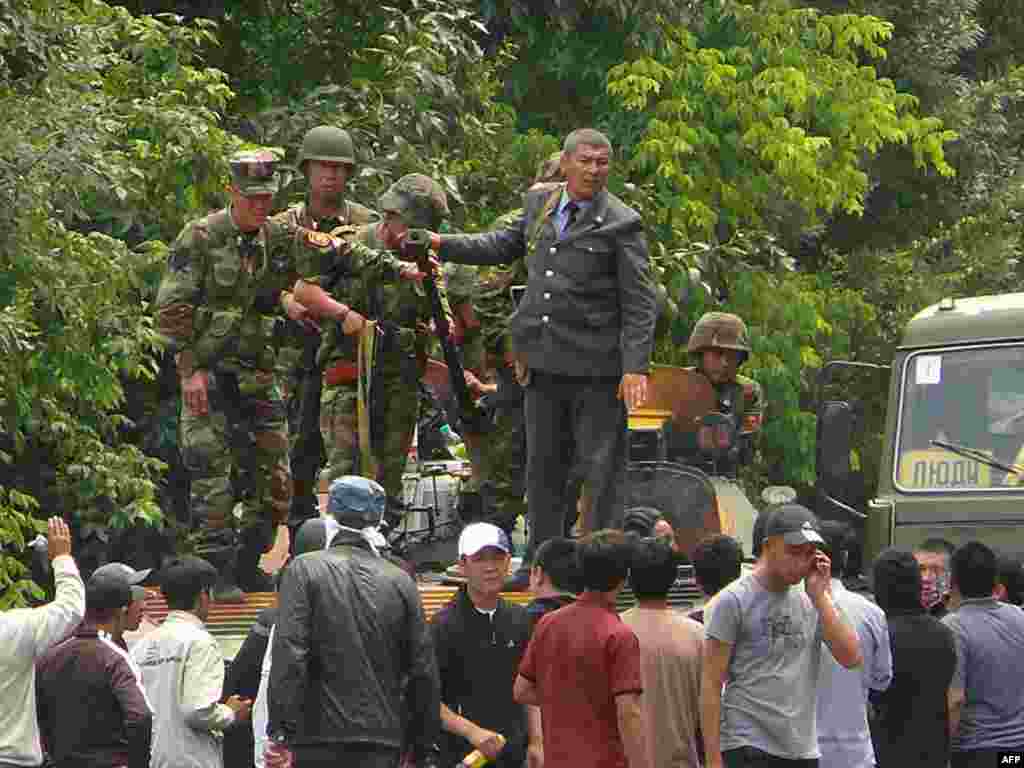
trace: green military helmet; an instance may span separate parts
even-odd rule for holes
[[[305,172],[304,163],[309,160],[313,160],[344,163],[351,165],[355,164],[354,148],[351,137],[347,131],[333,126],[321,125],[310,129],[304,137],[297,161],[299,168]]]
[[[399,215],[407,227],[436,230],[450,214],[445,191],[436,181],[423,174],[409,174],[397,180],[379,199],[378,206],[383,213],[393,213]]]
[[[698,354],[707,348],[731,349],[741,352],[741,364],[749,355],[751,350],[748,331],[745,322],[738,316],[730,313],[710,312],[703,315],[698,321],[688,341],[687,350],[689,354]]]
[[[263,194],[276,194],[279,187],[279,181],[277,173],[277,166],[281,159],[280,154],[273,150],[262,148],[236,152],[229,157],[229,163],[233,185],[245,196]]]

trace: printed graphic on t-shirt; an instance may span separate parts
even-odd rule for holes
[[[762,636],[766,637],[773,650],[778,649],[801,649],[805,644],[805,634],[800,622],[788,613],[772,613],[762,618]]]

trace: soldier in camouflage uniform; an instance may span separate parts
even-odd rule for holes
[[[353,315],[373,317],[384,334],[379,336],[374,383],[382,422],[370,425],[375,439],[371,447],[362,444],[359,428],[359,345],[350,337],[326,336],[321,351],[324,373],[324,387],[321,402],[321,431],[327,456],[327,482],[348,474],[375,475],[387,493],[393,508],[402,497],[402,476],[418,413],[418,382],[423,373],[432,341],[430,304],[422,285],[413,280],[387,286],[370,275],[361,275],[344,289]],[[380,224],[364,225],[345,237],[352,242],[375,251],[399,249],[407,229],[438,227],[448,214],[446,195],[438,183],[419,173],[400,178],[380,197],[379,206],[385,217]],[[451,316],[442,280],[439,287],[445,312]],[[365,466],[371,453],[377,467]]]
[[[266,222],[277,186],[276,155],[265,150],[235,154],[231,159],[230,206],[186,225],[171,247],[167,269],[159,288],[155,306],[157,328],[173,349],[182,391],[180,430],[183,461],[191,476],[191,512],[194,550],[215,564],[220,573],[214,599],[231,602],[244,600],[238,584],[250,591],[267,588],[258,571],[259,556],[271,545],[274,527],[285,520],[292,500],[285,409],[275,378],[272,342],[276,319],[285,315],[280,298],[291,276],[286,266],[269,258]],[[233,513],[235,499],[231,479],[233,467],[246,475],[241,521]]]
[[[352,139],[346,131],[337,127],[322,125],[309,129],[304,138],[296,164],[307,179],[307,198],[273,217],[273,221],[323,232],[332,232],[340,227],[364,225],[379,220],[379,214],[344,197],[347,182],[355,168],[355,157]],[[290,457],[294,482],[291,525],[296,526],[305,519],[317,514],[316,479],[322,460],[320,433],[301,436],[297,434],[301,404],[300,400],[301,380],[308,374],[302,362],[301,346],[305,344],[319,346],[317,334],[299,331],[289,335],[279,354],[278,366],[283,378],[290,428]]]
[[[741,465],[748,463],[753,457],[756,438],[760,431],[763,415],[763,396],[760,383],[736,372],[750,354],[750,346],[748,330],[743,320],[735,314],[712,312],[703,315],[696,324],[689,340],[687,350],[698,364],[689,369],[703,374],[711,384],[716,396],[716,410],[733,418],[737,429],[738,439],[736,447],[718,467],[720,473],[733,476]],[[706,463],[699,453],[696,441],[696,433],[687,432],[668,438],[672,459],[699,467]]]

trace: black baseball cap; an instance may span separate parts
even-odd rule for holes
[[[91,610],[109,610],[128,606],[132,601],[132,595],[131,586],[122,579],[109,573],[103,574],[93,573],[86,585],[86,607]]]
[[[818,521],[816,517],[811,511],[799,504],[785,504],[774,510],[765,522],[764,538],[782,535],[785,544],[798,545],[808,543],[821,544],[825,543],[818,529]]]
[[[145,600],[146,596],[145,590],[141,585],[151,573],[152,569],[137,570],[124,563],[112,562],[97,568],[93,573],[93,577],[100,576],[118,578],[128,584],[131,590],[133,601]]]

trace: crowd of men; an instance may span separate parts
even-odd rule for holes
[[[701,610],[686,613],[667,602],[680,570],[670,534],[605,529],[576,540],[554,537],[539,547],[530,573],[532,601],[524,607],[500,596],[512,557],[505,531],[485,521],[466,525],[457,544],[467,583],[428,621],[414,580],[376,545],[375,531],[385,513],[386,495],[379,483],[347,475],[331,483],[327,516],[303,523],[296,538],[296,557],[282,570],[277,606],[259,619],[226,673],[219,645],[204,627],[218,575],[212,564],[194,556],[179,557],[155,575],[171,611],[161,625],[126,647],[124,634],[139,622],[139,581],[148,575],[118,564],[95,571],[84,586],[70,552],[70,534],[59,517],[48,523],[57,597],[44,607],[1,612],[0,766],[72,768],[370,766],[492,765],[513,767],[816,766],[827,768],[1000,767],[1015,764],[1024,746],[1024,691],[1017,665],[1024,648],[1024,573],[1020,559],[1001,557],[979,541],[952,550],[943,541],[927,541],[914,552],[889,548],[873,564],[874,601],[843,586],[850,532],[791,502],[765,513],[754,568],[744,572],[739,544],[722,534],[706,539],[693,554],[694,571],[708,600]],[[636,604],[620,615],[617,599],[628,584]]]
[[[400,178],[378,201],[383,219],[343,198],[356,159],[349,137],[337,128],[319,127],[307,134],[298,163],[310,186],[306,202],[271,216],[278,157],[263,149],[232,157],[231,205],[187,225],[173,245],[156,303],[157,325],[174,352],[182,391],[181,444],[192,479],[192,550],[149,574],[116,563],[97,570],[82,583],[63,520],[48,521],[56,599],[40,608],[0,612],[0,768],[203,768],[472,765],[622,768],[787,766],[992,768],[1024,749],[1024,687],[1015,664],[1024,649],[1022,564],[973,541],[958,548],[932,539],[913,552],[888,549],[872,566],[874,600],[845,587],[849,532],[790,502],[762,513],[755,528],[754,566],[744,572],[742,546],[727,536],[707,537],[690,552],[704,607],[685,614],[668,604],[684,553],[662,509],[635,509],[615,519],[626,448],[626,413],[645,401],[656,307],[640,216],[605,189],[612,149],[604,135],[586,128],[567,136],[554,179],[530,187],[522,207],[484,235],[438,234],[449,212],[443,186],[419,173]],[[395,508],[415,416],[415,391],[428,366],[431,326],[449,325],[462,345],[480,326],[464,295],[429,292],[439,261],[406,258],[410,229],[422,230],[455,285],[458,264],[521,264],[526,289],[509,323],[501,368],[512,372],[527,440],[525,483],[530,536],[523,565],[512,577],[508,511],[464,526],[457,545],[465,586],[429,621],[415,580],[390,554],[382,529]],[[744,324],[732,315],[712,315],[696,329],[690,347],[718,402],[734,402],[749,433],[760,424],[760,389],[735,373],[750,351]],[[289,452],[312,403],[316,405],[329,485],[325,515],[306,509],[293,523],[292,558],[272,585],[257,563],[310,485],[294,486]],[[277,604],[262,614],[229,666],[205,625],[211,603],[277,587]],[[128,644],[125,633],[137,628],[145,578],[157,581],[170,611],[161,625]],[[278,331],[284,318],[302,333],[303,358],[282,362]],[[564,538],[580,486],[587,501],[585,536]],[[509,585],[534,593],[526,607],[501,597]],[[498,450],[481,432],[470,437],[478,456]],[[465,380],[479,393],[492,386],[469,367]],[[636,604],[620,615],[618,599],[628,585]],[[281,384],[301,402],[289,409]]]

